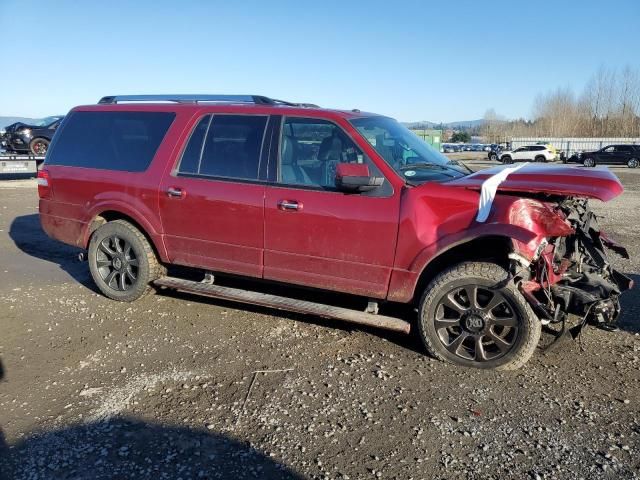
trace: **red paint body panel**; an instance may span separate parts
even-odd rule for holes
[[[488,220],[482,224],[475,221],[482,182],[501,168],[486,170],[459,180],[409,187],[349,123],[349,119],[369,114],[318,109],[262,105],[128,104],[77,107],[76,111],[169,111],[177,114],[147,171],[137,173],[45,165],[50,183],[46,197],[40,200],[41,223],[49,236],[86,249],[89,238],[89,227],[96,216],[106,211],[120,212],[134,219],[151,239],[162,261],[274,280],[402,302],[411,302],[420,275],[429,262],[447,250],[480,237],[495,236],[512,239],[515,252],[530,259],[543,237],[563,229],[562,220],[554,217],[541,202],[512,195],[496,195]],[[389,198],[274,185],[266,182],[241,182],[175,176],[173,171],[194,124],[206,113],[265,114],[323,118],[339,124],[376,165],[393,188]],[[622,193],[620,182],[608,170],[565,167],[540,166],[532,164],[510,175],[497,190],[502,191],[584,196],[607,200]],[[300,208],[288,211],[277,206],[283,200],[299,203]],[[182,197],[169,197],[166,192],[170,187],[183,189]]]
[[[212,270],[258,277],[262,276],[264,228],[264,185],[211,180],[198,178],[178,177],[168,175],[161,183],[159,209],[163,227],[164,239],[170,263],[204,268]],[[165,193],[169,187],[180,188],[184,193],[184,198],[170,197]]]
[[[608,201],[620,195],[623,191],[622,185],[615,175],[605,168],[589,168],[561,165],[551,165],[531,163],[509,175],[506,180],[499,185],[498,191],[537,193],[543,192],[553,194],[569,196],[578,196],[598,199],[602,201]],[[448,183],[448,185],[462,187],[479,190],[486,179],[502,170],[505,166],[496,166]]]
[[[386,198],[379,198],[334,192],[271,186],[267,186],[265,202],[265,278],[380,298],[386,295],[395,254],[398,225],[399,195]],[[278,208],[278,203],[282,200],[296,201],[303,206],[300,210],[283,210]]]

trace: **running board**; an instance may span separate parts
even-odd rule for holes
[[[188,293],[272,308],[282,310],[314,315],[321,317],[341,320],[361,325],[365,325],[409,334],[410,328],[410,323],[398,318],[368,313],[350,309],[274,295],[192,281],[171,277],[163,277],[153,282],[157,286]]]

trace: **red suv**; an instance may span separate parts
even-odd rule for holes
[[[357,110],[340,111],[252,96],[218,95],[106,96],[96,105],[75,107],[64,120],[52,142],[38,179],[41,224],[50,237],[88,250],[89,269],[98,288],[113,300],[134,301],[158,286],[408,332],[414,323],[430,355],[468,367],[517,369],[529,359],[538,343],[542,323],[566,323],[569,313],[579,316],[579,327],[588,321],[609,326],[619,314],[618,296],[633,285],[631,280],[609,266],[604,248],[627,253],[599,230],[586,198],[606,201],[622,193],[621,183],[607,170],[528,164],[500,166],[475,173],[435,151],[394,119]],[[363,303],[361,310],[227,287],[213,283],[215,272],[350,294]],[[206,276],[202,283],[168,276],[166,267],[171,264],[200,268]],[[398,303],[414,304],[419,313],[416,322],[377,312],[382,303],[387,312],[400,311]]]

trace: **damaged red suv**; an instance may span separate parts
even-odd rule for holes
[[[41,225],[52,238],[86,249],[89,268],[97,287],[112,300],[132,301],[160,287],[406,332],[415,325],[429,354],[457,364],[481,368],[514,369],[524,364],[535,351],[543,323],[564,323],[572,313],[580,326],[588,322],[612,325],[620,311],[618,296],[633,285],[630,279],[611,267],[604,250],[627,253],[600,231],[587,199],[610,200],[623,192],[618,179],[607,170],[531,164],[495,167],[475,173],[441,155],[392,118],[358,111],[338,111],[255,96],[221,95],[106,96],[96,105],[76,107],[65,118],[53,140],[38,179]],[[203,272],[202,282],[166,274],[170,265],[190,266]],[[225,274],[253,279],[251,290],[224,285]],[[403,303],[417,307],[418,318],[414,321],[401,314]],[[276,293],[265,293],[260,287],[278,285]],[[308,295],[300,297],[298,287],[306,287]],[[350,295],[323,295],[327,290]],[[348,298],[348,306],[336,302]]]

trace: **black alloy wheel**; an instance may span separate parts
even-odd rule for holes
[[[115,300],[130,302],[155,291],[151,286],[155,280],[166,273],[166,269],[159,261],[154,250],[147,237],[135,226],[125,220],[120,219],[105,223],[92,233],[88,250],[88,260],[90,272],[97,287],[104,295]]]
[[[519,323],[514,308],[500,291],[476,285],[467,285],[454,288],[441,298],[436,308],[435,327],[442,345],[451,353],[465,360],[471,360],[477,362],[484,362],[498,359],[511,351],[518,337]]]
[[[106,285],[110,288],[114,290],[123,292],[131,289],[137,281],[139,268],[139,262],[131,245],[127,240],[121,238],[116,235],[111,235],[100,242],[96,251],[96,264],[98,273]]]
[[[425,290],[419,304],[419,320],[418,327],[421,339],[428,353],[438,359],[462,366],[485,369],[510,370],[517,369],[526,363],[533,354],[540,338],[541,322],[536,316],[507,271],[499,265],[486,262],[464,262],[446,269],[432,280]]]

